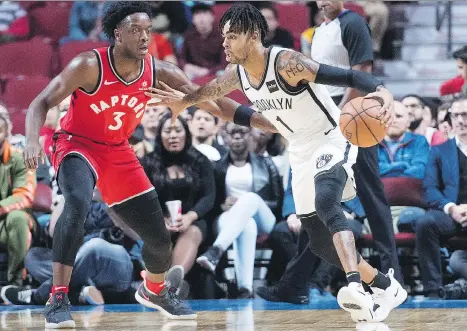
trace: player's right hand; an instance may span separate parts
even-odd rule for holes
[[[172,113],[172,125],[174,125],[177,118],[187,107],[183,100],[185,93],[174,89],[162,82],[159,83],[164,89],[153,88],[149,88],[145,94],[153,99],[158,99],[159,101],[154,102],[150,100],[147,105],[152,107],[164,105],[170,108]]]
[[[38,160],[40,159],[43,164],[45,163],[45,154],[42,147],[38,141],[36,142],[26,142],[26,145],[23,151],[23,155],[26,168],[29,170],[36,170],[38,166]]]

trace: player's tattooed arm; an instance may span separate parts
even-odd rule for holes
[[[276,69],[284,80],[291,86],[296,86],[302,83],[314,82],[319,68],[319,63],[307,57],[301,53],[291,50],[287,50],[280,53],[278,60],[276,64]]]
[[[158,79],[157,90],[151,89],[150,95],[157,98],[174,101],[183,99],[187,95],[195,92],[202,87],[190,81],[181,69],[174,65],[163,61],[159,61],[155,63],[158,70],[157,75]],[[227,97],[221,97],[215,100],[197,103],[196,106],[203,109],[224,120],[233,123],[235,114],[241,105],[237,102]],[[250,125],[257,128],[270,132],[278,132],[272,123],[267,120],[264,116],[259,113],[254,113],[251,118]],[[233,70],[237,73],[236,66],[229,65],[226,70]],[[171,103],[166,104],[172,108]]]

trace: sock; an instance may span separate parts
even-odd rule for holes
[[[165,282],[162,282],[158,283],[152,282],[146,278],[144,282],[146,289],[153,293],[157,295],[159,295],[162,290],[163,290],[165,286]]]
[[[360,283],[361,283],[360,273],[358,272],[350,272],[346,274],[346,278],[347,278],[349,284],[353,282]]]
[[[377,271],[377,273],[373,281],[368,284],[369,285],[372,287],[375,287],[380,289],[385,290],[391,285],[391,281],[390,280],[387,276],[383,274],[379,271]]]
[[[65,292],[67,295],[69,290],[68,286],[64,286],[58,285],[60,286],[53,286],[52,289],[52,295],[56,293],[57,292]]]

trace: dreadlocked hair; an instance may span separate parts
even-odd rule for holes
[[[151,8],[149,4],[145,1],[119,1],[117,2],[111,2],[109,7],[104,14],[102,20],[102,28],[107,37],[113,40],[114,38],[114,31],[118,26],[126,17],[135,13],[146,13],[150,18],[152,15]]]
[[[267,23],[264,17],[258,9],[252,5],[248,3],[239,3],[235,4],[226,11],[220,20],[219,27],[222,33],[224,27],[226,23],[230,21],[230,28],[229,32],[237,34],[248,33],[252,33],[257,30],[260,33],[261,41],[264,42],[264,39],[268,32],[268,28]]]

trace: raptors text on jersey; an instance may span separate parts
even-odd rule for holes
[[[155,85],[155,70],[153,57],[148,54],[141,62],[141,70],[137,78],[130,82],[125,81],[118,73],[114,65],[112,47],[106,47],[93,50],[98,60],[99,66],[99,78],[96,88],[92,91],[86,91],[80,88],[73,92],[69,110],[61,121],[61,128],[67,132],[79,136],[85,137],[102,143],[117,144],[127,140],[141,121],[146,105],[150,98],[144,94],[147,88]]]

